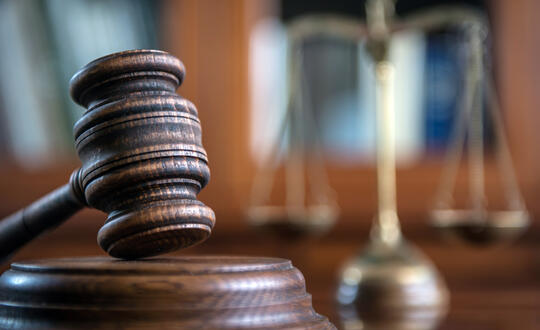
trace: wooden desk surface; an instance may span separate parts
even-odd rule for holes
[[[416,244],[431,258],[445,278],[451,292],[451,307],[446,318],[440,325],[441,330],[540,330],[540,230],[535,223],[519,241],[509,246],[481,249],[443,243],[429,228],[405,226],[405,236]],[[327,316],[340,328],[340,319],[334,299],[334,294],[339,271],[344,262],[360,250],[368,235],[367,224],[351,229],[338,224],[330,233],[321,238],[292,242],[286,242],[265,233],[258,233],[240,221],[228,221],[227,216],[221,216],[214,233],[207,242],[189,249],[175,253],[180,255],[199,254],[219,254],[277,256],[291,259],[293,263],[305,276],[308,290],[313,296],[313,305],[318,312]],[[11,261],[20,260],[76,256],[104,255],[96,243],[96,233],[104,217],[96,211],[86,210],[54,231],[41,237],[24,248],[13,257]],[[8,267],[7,263],[2,265],[2,270]],[[406,217],[402,217],[402,222],[407,223]]]

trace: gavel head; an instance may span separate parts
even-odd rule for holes
[[[74,127],[76,150],[83,164],[77,178],[81,190],[88,205],[108,213],[108,217],[98,234],[98,241],[101,247],[112,256],[127,259],[140,258],[164,253],[193,245],[206,239],[210,235],[215,219],[213,211],[195,198],[210,178],[206,154],[201,141],[201,126],[194,104],[174,93],[183,80],[185,71],[182,62],[166,52],[151,50],[133,50],[114,54],[100,58],[88,64],[73,76],[70,83],[70,90],[73,100],[88,109]]]

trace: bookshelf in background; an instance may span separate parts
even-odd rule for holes
[[[161,3],[148,0],[107,0],[101,1],[26,0],[22,1],[0,1],[0,130],[0,162],[12,162],[35,171],[44,166],[53,166],[61,159],[74,158],[72,126],[83,110],[72,102],[69,95],[69,78],[81,67],[93,59],[121,50],[141,48],[158,48],[156,15]]]
[[[278,134],[287,106],[295,107],[297,98],[302,98],[302,106],[312,113],[316,121],[324,152],[333,163],[349,166],[362,166],[372,164],[375,153],[375,82],[371,62],[364,48],[364,39],[355,40],[343,26],[351,23],[351,18],[344,16],[327,16],[325,21],[318,16],[302,16],[288,25],[274,18],[262,20],[254,27],[250,36],[249,79],[250,83],[251,119],[250,124],[252,155],[257,160],[267,154]],[[396,74],[395,98],[396,112],[396,148],[398,163],[405,165],[419,163],[425,158],[442,157],[450,142],[458,112],[462,111],[468,50],[465,46],[465,36],[462,29],[456,28],[426,33],[414,30],[397,32],[391,41],[390,58],[394,65]],[[323,32],[333,28],[333,33],[314,32],[303,36],[301,40],[293,36],[297,34],[299,23],[324,24]],[[293,89],[289,80],[292,62],[301,67],[301,89]],[[490,121],[484,116],[486,132],[485,142],[488,147],[494,143]],[[362,20],[356,19],[357,29],[361,29]],[[312,143],[317,138],[313,135],[306,138]]]

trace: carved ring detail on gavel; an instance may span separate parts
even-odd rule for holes
[[[201,242],[209,236],[215,222],[214,212],[195,198],[210,178],[206,153],[202,145],[201,127],[195,105],[174,93],[183,80],[185,71],[182,62],[166,52],[151,50],[133,50],[105,56],[90,63],[75,74],[70,83],[70,93],[75,102],[88,109],[74,127],[75,145],[83,166],[73,173],[69,183],[0,222],[0,257],[5,257],[47,229],[55,227],[86,205],[108,213],[108,217],[98,234],[99,245],[112,256],[127,259],[134,259],[165,253]]]

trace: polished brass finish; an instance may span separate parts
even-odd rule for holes
[[[484,54],[484,39],[487,33],[487,27],[481,22],[472,22],[465,31],[468,37],[469,58],[466,76],[463,105],[458,117],[439,188],[436,197],[434,209],[430,213],[432,226],[453,240],[469,243],[473,245],[490,245],[507,243],[515,239],[529,226],[529,216],[518,187],[500,112],[500,108],[492,79],[486,69]],[[493,122],[497,143],[496,158],[508,205],[506,210],[488,210],[484,187],[484,123],[483,104],[484,94],[488,104],[488,112]],[[452,207],[452,191],[467,135],[468,156],[470,171],[470,209],[456,209]]]
[[[358,329],[359,322],[367,322],[373,316],[375,324],[382,317],[397,320],[411,314],[426,314],[430,317],[424,322],[429,330],[445,313],[448,301],[448,292],[444,282],[434,266],[423,254],[404,239],[402,235],[396,210],[396,201],[393,86],[394,72],[393,65],[387,58],[389,32],[387,24],[392,15],[392,2],[387,0],[367,2],[368,24],[370,35],[368,50],[374,59],[377,87],[377,117],[378,135],[377,154],[378,210],[373,227],[369,244],[365,250],[346,264],[342,272],[340,285],[337,294],[337,299],[343,311],[349,310],[349,318],[345,318],[348,329]]]
[[[445,210],[439,209],[431,212],[431,225],[438,229],[442,235],[452,241],[463,242],[479,246],[508,243],[517,238],[528,226],[529,221],[527,214],[520,210],[492,211],[478,214],[472,210],[465,210],[451,209]]]
[[[396,246],[390,246],[373,239],[360,255],[350,260],[344,267],[337,295],[339,311],[343,328],[350,330],[400,329],[417,330],[425,330],[434,329],[447,312],[449,295],[443,279],[438,273],[435,267],[422,252],[407,242],[403,240]]]

